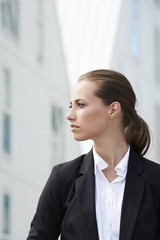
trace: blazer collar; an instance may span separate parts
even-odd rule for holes
[[[92,150],[87,154],[85,155],[84,159],[79,171],[81,175],[80,177],[76,179],[76,193],[78,206],[79,208],[82,221],[82,225],[84,230],[85,235],[85,239],[99,240],[96,218],[95,205],[95,185],[94,166],[93,155]]]
[[[129,174],[130,172],[138,176],[143,170],[142,157],[134,151],[132,147],[131,147],[129,159],[128,170]]]
[[[80,174],[85,174],[90,172],[94,172],[94,165],[93,154],[93,150],[91,149],[84,157],[82,164],[79,171]]]
[[[130,151],[128,167],[128,171],[134,173],[132,174],[138,175],[143,171],[142,158],[140,155],[135,152],[131,146],[130,147]],[[79,173],[84,174],[88,173],[89,172],[93,172],[94,170],[94,165],[93,154],[93,150],[91,149],[84,157],[84,159],[80,168]]]

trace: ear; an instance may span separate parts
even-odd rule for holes
[[[121,111],[121,106],[119,102],[114,102],[109,105],[108,117],[109,119],[113,119],[119,115]]]

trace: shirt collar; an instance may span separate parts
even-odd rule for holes
[[[117,165],[115,168],[117,175],[120,176],[125,177],[127,173],[128,161],[129,159],[130,147],[128,144],[128,149],[125,155],[122,159]],[[96,172],[97,169],[102,170],[108,167],[108,165],[100,156],[95,150],[93,146],[93,150],[94,164],[94,171],[95,175],[97,175]]]

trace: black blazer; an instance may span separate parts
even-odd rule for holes
[[[98,240],[98,234],[95,210],[95,185],[94,168],[93,155],[92,150],[87,154],[79,157],[74,160],[58,165],[54,167],[51,174],[41,195],[38,205],[36,213],[31,224],[31,228],[27,240],[57,240],[61,233],[61,240]],[[120,231],[120,240],[160,240],[160,165],[141,157],[131,148],[128,166],[122,209]]]

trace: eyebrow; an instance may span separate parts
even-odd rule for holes
[[[80,100],[86,101],[86,100],[82,98],[79,98],[74,101],[75,102],[82,101]],[[70,104],[72,104],[72,101],[70,101]]]

